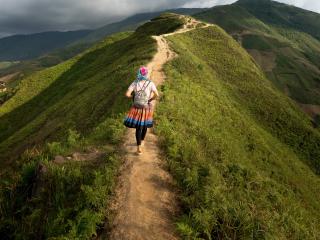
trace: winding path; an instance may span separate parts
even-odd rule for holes
[[[130,129],[126,135],[124,144],[125,158],[126,160],[121,172],[118,185],[116,191],[116,196],[110,209],[115,212],[115,217],[112,224],[108,239],[115,240],[158,240],[162,239],[171,240],[178,239],[175,231],[175,227],[173,219],[179,210],[177,202],[176,192],[174,188],[172,178],[166,169],[165,162],[161,159],[157,136],[153,132],[149,131],[147,135],[142,155],[135,155],[136,147],[134,130]],[[150,77],[156,85],[161,85],[165,79],[165,75],[163,71],[163,66],[177,55],[171,50],[165,37],[172,34],[167,34],[153,37],[157,42],[158,50],[152,61],[147,66],[151,72]],[[194,29],[196,21],[190,18],[185,26],[173,34],[177,34]]]

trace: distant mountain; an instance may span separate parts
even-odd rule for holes
[[[124,31],[135,30],[140,25],[166,11],[162,11],[156,12],[137,14],[128,18],[118,22],[109,24],[99,28],[91,30],[86,30],[63,32],[46,32],[27,35],[16,35],[0,39],[0,61],[9,61],[28,60],[40,57],[41,56],[50,53],[59,49],[59,52],[64,55],[63,51],[70,52],[70,48],[72,49],[79,48],[75,53],[79,53],[89,46],[84,43],[90,43],[98,41],[111,34]],[[191,15],[203,11],[203,8],[182,8],[180,9],[174,9],[166,10],[174,13]],[[67,54],[69,58],[75,55],[70,56]]]
[[[25,60],[35,58],[50,52],[57,49],[64,47],[74,42],[79,39],[84,37],[91,33],[91,30],[82,30],[80,31],[58,32],[48,32],[26,35],[18,35],[7,37],[0,39],[0,61],[10,61]]]
[[[241,0],[233,4],[224,6],[214,7],[206,11],[194,15],[199,19],[217,24],[234,37],[251,55],[260,66],[271,81],[281,90],[293,99],[298,102],[304,111],[315,119],[320,113],[320,14],[308,11],[292,6],[268,0],[254,1],[256,0]]]

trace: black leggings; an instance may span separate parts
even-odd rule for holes
[[[147,127],[141,126],[139,127],[137,127],[136,130],[136,137],[137,145],[140,146],[141,144],[141,140],[142,142],[145,138],[147,131]]]

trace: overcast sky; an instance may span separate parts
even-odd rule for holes
[[[16,34],[21,34],[55,30],[73,30],[95,28],[131,15],[136,13],[145,12],[182,7],[211,7],[215,5],[228,4],[236,1],[234,0],[8,0],[0,0],[0,37]],[[320,13],[320,0],[280,0],[278,1],[291,4]]]

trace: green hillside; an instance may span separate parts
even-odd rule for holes
[[[128,86],[135,78],[136,69],[151,60],[156,50],[156,44],[149,34],[171,32],[182,25],[182,20],[170,16],[157,18],[135,33],[121,33],[111,36],[80,55],[56,66],[36,73],[25,79],[20,83],[18,92],[0,108],[0,161],[1,165],[0,232],[2,239],[89,239],[109,216],[106,210],[109,195],[112,191],[121,153],[117,150],[125,129],[122,124],[123,115],[131,104],[123,97]],[[95,153],[96,151],[105,153],[94,161],[55,163],[54,158],[58,155],[67,156],[74,152]]]
[[[318,38],[318,32],[320,28],[320,15],[301,9],[291,6],[267,0],[260,1],[246,0],[242,0],[230,5],[215,7],[202,13],[197,14],[196,17],[202,20],[217,24],[224,29],[236,39],[249,52],[264,71],[270,80],[283,92],[299,103],[307,105],[320,105],[320,80],[319,76],[320,72],[320,42]],[[314,112],[310,115],[313,117],[320,113]]]
[[[167,37],[171,47],[179,55],[165,66],[166,82],[160,89],[163,94],[157,109],[155,130],[158,136],[170,170],[180,190],[181,211],[176,225],[183,239],[317,239],[320,215],[320,132],[311,125],[310,121],[289,98],[275,88],[245,50],[217,25]],[[151,36],[175,31],[185,23],[177,14],[164,14],[139,27],[134,33],[126,32],[113,35],[78,56],[58,65],[33,74],[19,83],[18,92],[0,108],[0,161],[1,165],[0,218],[0,236],[4,239],[89,239],[96,234],[105,222],[110,224],[112,217],[107,205],[114,188],[117,172],[122,162],[121,144],[125,129],[121,122],[130,104],[123,95],[129,84],[135,77],[136,69],[151,60],[156,51],[156,42]],[[91,161],[70,161],[59,163],[55,157],[70,157],[75,152],[86,154],[104,153],[100,157]]]
[[[308,120],[289,99],[275,89],[253,62],[248,54],[230,37],[217,26],[193,31],[188,33],[169,37],[172,47],[180,56],[166,66],[167,81],[163,87],[164,94],[157,117],[157,131],[167,155],[170,169],[182,190],[182,202],[183,214],[178,221],[178,228],[184,239],[317,239],[318,235],[320,212],[319,196],[320,190],[320,132],[313,129]]]
[[[301,32],[305,32],[317,39],[320,40],[320,14],[306,10],[285,4],[276,1],[266,0],[261,0],[257,1],[253,0],[240,0],[236,3],[247,10],[253,15],[262,21],[274,25],[288,27],[297,30]]]

